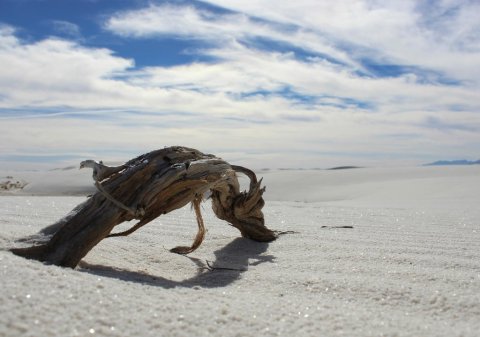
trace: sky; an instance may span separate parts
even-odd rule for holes
[[[442,0],[337,0],[256,0],[156,1],[130,0],[0,0],[0,168],[50,168],[76,164],[87,158],[108,162],[123,161],[152,150],[174,145],[184,145],[217,155],[230,162],[254,168],[322,168],[344,165],[378,166],[417,165],[441,159],[480,159],[480,1]]]

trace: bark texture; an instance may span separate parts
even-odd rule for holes
[[[161,215],[192,203],[197,217],[198,233],[191,247],[179,246],[171,251],[185,255],[199,247],[205,235],[205,229],[199,206],[205,193],[211,190],[212,206],[217,217],[228,222],[239,230],[244,237],[263,242],[275,240],[278,234],[265,226],[262,210],[264,203],[262,195],[265,190],[252,171],[243,167],[231,165],[219,158],[190,148],[176,146],[150,152],[133,159],[121,166],[112,168],[96,163],[94,168],[94,178],[98,191],[86,201],[78,206],[68,215],[52,225],[45,228],[37,235],[24,240],[30,243],[31,247],[11,249],[14,254],[58,265],[74,268],[87,253],[102,240],[107,237],[128,235]],[[236,173],[245,173],[250,179],[250,189],[241,193]],[[125,221],[129,221],[134,219],[139,220],[132,228],[124,232],[111,233],[115,226]]]

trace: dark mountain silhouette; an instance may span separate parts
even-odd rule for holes
[[[475,161],[463,160],[442,160],[434,162],[426,164],[422,165],[424,166],[438,166],[457,165],[473,165],[480,164],[480,160]]]

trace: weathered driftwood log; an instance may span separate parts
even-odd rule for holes
[[[239,230],[243,236],[258,241],[272,241],[277,237],[276,233],[265,226],[262,210],[264,203],[262,196],[264,190],[253,172],[243,167],[231,165],[219,158],[188,148],[179,146],[166,148],[148,153],[131,160],[121,166],[111,167],[91,161],[82,162],[81,167],[90,167],[94,169],[93,176],[98,192],[77,207],[64,218],[44,229],[39,234],[22,240],[31,244],[31,247],[11,249],[15,254],[53,264],[74,268],[87,253],[103,239],[107,237],[128,235],[161,215],[182,207],[191,202],[197,217],[198,233],[191,247],[177,247],[171,250],[177,253],[186,254],[198,248],[204,238],[205,230],[200,211],[200,203],[205,193],[211,190],[212,208],[217,217],[228,222]],[[241,192],[235,172],[245,173],[250,179],[250,187],[248,191]],[[110,233],[117,224],[134,219],[139,220],[132,228],[124,232]]]

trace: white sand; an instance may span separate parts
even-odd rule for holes
[[[268,226],[279,230],[296,230],[299,234],[286,235],[267,245],[239,238],[236,230],[216,218],[205,203],[204,219],[209,231],[203,245],[188,258],[173,254],[167,250],[179,244],[190,244],[197,229],[193,212],[185,208],[157,219],[129,237],[105,239],[87,255],[82,266],[74,270],[51,266],[18,257],[4,250],[0,251],[1,284],[0,307],[0,336],[321,336],[479,336],[480,325],[480,166],[465,167],[431,167],[388,169],[364,169],[333,171],[276,171],[262,172],[267,187],[265,213]],[[63,171],[16,173],[16,177],[30,182],[24,189],[0,197],[0,248],[11,247],[15,238],[31,234],[56,221],[85,198],[78,196],[38,196],[38,194],[63,195],[91,192],[90,172],[69,170]],[[217,267],[233,268],[238,270],[207,270],[206,261]],[[354,226],[350,230],[333,226]],[[56,175],[62,183],[51,181]]]

